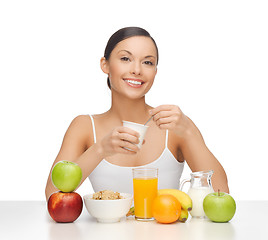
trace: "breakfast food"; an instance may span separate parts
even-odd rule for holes
[[[135,214],[135,208],[133,207],[131,207],[126,215],[127,217],[130,216],[134,216]]]
[[[48,211],[53,220],[57,222],[64,223],[74,222],[80,215],[82,211],[83,207],[83,202],[81,197],[78,193],[74,192],[69,193],[59,192],[55,192],[49,197],[47,205]]]
[[[192,209],[192,200],[189,196],[189,195],[182,191],[177,189],[162,189],[158,190],[158,195],[165,194],[170,194],[177,198],[180,203],[182,208],[188,211],[191,211]]]
[[[156,197],[153,202],[152,208],[153,216],[156,220],[157,222],[162,223],[171,223],[175,222],[179,219],[181,212],[181,205],[177,198],[170,194],[161,194]]]
[[[230,221],[233,217],[236,211],[236,203],[232,196],[224,192],[220,192],[220,190],[218,190],[218,192],[208,194],[204,199],[203,203],[203,207],[206,215],[211,221],[216,222],[226,222]]]
[[[96,200],[113,200],[120,199],[124,198],[119,194],[121,193],[111,191],[109,190],[102,190],[104,191],[100,191],[93,194],[92,198]]]
[[[158,196],[164,194],[169,194],[174,196],[180,202],[181,206],[181,212],[178,220],[181,222],[186,222],[188,218],[188,211],[191,211],[192,209],[192,200],[189,195],[182,191],[177,189],[162,189],[158,190]]]
[[[62,160],[64,161],[59,161],[53,168],[51,175],[53,185],[61,191],[64,192],[71,192],[75,190],[79,185],[81,183],[82,177],[82,171],[79,165],[73,162]]]

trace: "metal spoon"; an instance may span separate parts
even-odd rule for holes
[[[151,116],[146,122],[144,125],[144,126],[151,120],[153,116]]]

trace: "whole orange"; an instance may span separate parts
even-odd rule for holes
[[[171,223],[177,221],[180,215],[181,211],[181,205],[179,201],[173,196],[169,194],[161,194],[163,195],[158,195],[154,200],[152,208],[153,216],[159,223]]]

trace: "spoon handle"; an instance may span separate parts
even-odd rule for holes
[[[146,122],[144,125],[144,126],[151,120],[153,116],[151,116]]]

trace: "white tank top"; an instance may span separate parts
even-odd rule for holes
[[[162,153],[160,157],[154,161],[148,164],[136,167],[126,167],[113,164],[103,159],[88,177],[90,181],[95,192],[103,190],[110,190],[120,192],[129,193],[133,194],[132,170],[133,168],[148,167],[158,168],[158,189],[163,189],[168,188],[179,189],[181,175],[184,167],[184,162],[178,162],[177,160],[170,151],[167,146],[168,140],[168,130],[166,130],[165,148]],[[92,122],[93,131],[94,137],[94,144],[96,141],[96,134],[94,120],[92,116],[90,115]]]

